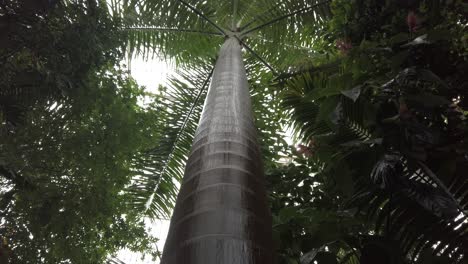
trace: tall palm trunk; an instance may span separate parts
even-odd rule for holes
[[[271,218],[266,199],[261,158],[257,142],[245,69],[242,59],[240,44],[236,38],[227,38],[221,49],[200,121],[186,167],[183,182],[177,200],[162,258],[162,264],[269,264],[273,262],[271,227]]]

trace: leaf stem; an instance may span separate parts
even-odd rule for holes
[[[147,30],[166,31],[182,32],[187,33],[196,33],[200,34],[211,35],[224,36],[224,35],[218,32],[205,31],[201,31],[188,29],[168,28],[154,27],[128,27],[124,29],[127,30]]]
[[[254,51],[244,42],[239,38],[236,35],[236,39],[238,39],[241,44],[251,53],[265,65],[275,76],[278,75],[277,71],[275,71],[273,67],[269,64],[259,55]]]
[[[216,28],[222,35],[226,36],[226,32],[220,27],[215,23],[212,21],[199,10],[194,7],[188,3],[183,0],[177,0],[180,2],[190,9],[205,20],[210,24]]]
[[[305,12],[317,6],[330,2],[330,0],[326,0],[315,4],[311,6],[305,7],[292,12],[271,20],[270,21],[258,26],[244,32],[243,32],[241,36],[243,36],[247,35],[252,32],[256,31],[262,28],[270,25],[275,23],[279,21],[295,15],[301,13]]]

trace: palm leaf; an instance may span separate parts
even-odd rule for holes
[[[433,255],[439,255],[450,258],[454,263],[466,256],[468,222],[466,218],[467,196],[466,188],[467,184],[466,176],[462,176],[467,167],[467,159],[458,158],[452,172],[441,178],[435,171],[444,169],[437,164],[428,166],[419,159],[397,156],[393,164],[387,161],[386,165],[380,162],[373,166],[370,154],[380,154],[384,149],[379,144],[389,144],[373,135],[380,135],[381,131],[374,131],[376,116],[368,116],[368,113],[376,113],[375,109],[370,109],[365,87],[361,87],[357,97],[343,92],[350,91],[353,87],[346,88],[339,79],[328,73],[326,68],[317,73],[312,69],[279,77],[284,84],[283,106],[290,111],[291,121],[298,135],[307,142],[312,138],[319,139],[319,147],[316,151],[320,158],[320,148],[326,147],[338,157],[329,161],[323,172],[333,178],[334,166],[341,166],[341,160],[353,163],[369,159],[369,165],[353,166],[354,183],[358,190],[350,201],[350,207],[357,207],[375,226],[376,233],[385,235],[399,242],[405,255],[411,255],[414,260],[424,252],[433,251]],[[331,123],[323,123],[323,113],[330,113],[333,108],[328,107],[335,97],[341,97],[334,103],[339,105],[339,118],[327,117]],[[369,174],[374,183],[369,184]],[[322,136],[326,130],[326,137]]]
[[[314,33],[317,27],[321,27],[322,22],[330,16],[329,1],[316,1],[312,2],[299,0],[285,2],[281,1],[202,1],[133,1],[115,0],[110,2],[110,7],[116,17],[122,21],[124,34],[127,39],[127,47],[131,53],[147,54],[156,51],[176,59],[180,63],[193,63],[198,61],[214,58],[223,39],[215,35],[224,35],[235,34],[262,58],[271,65],[282,69],[289,62],[299,60],[311,52],[305,47],[314,40]],[[288,51],[289,56],[277,56],[282,52]],[[287,50],[292,47],[296,47],[293,51]]]
[[[178,184],[183,174],[185,164],[202,107],[202,103],[206,92],[207,81],[211,75],[211,71],[207,67],[204,69],[181,71],[178,78],[172,78],[164,98],[157,102],[156,110],[161,112],[161,117],[164,125],[156,133],[160,134],[159,142],[155,144],[157,148],[148,150],[140,154],[136,161],[138,168],[132,184],[128,189],[134,198],[131,202],[133,206],[137,206],[149,216],[153,218],[169,218],[177,194]]]
[[[466,255],[466,250],[468,243],[468,238],[466,234],[468,223],[463,213],[456,213],[457,208],[453,201],[441,190],[437,188],[437,183],[431,180],[428,176],[414,174],[425,172],[409,168],[407,163],[400,163],[401,169],[392,177],[388,172],[384,172],[388,178],[399,178],[388,181],[380,181],[380,184],[387,184],[387,188],[391,188],[395,191],[391,195],[386,191],[379,190],[372,187],[365,187],[355,195],[351,203],[352,205],[360,207],[370,219],[375,219],[376,231],[387,235],[399,241],[404,253],[411,254],[414,259],[424,250],[429,249],[438,255],[445,255],[456,261]],[[398,181],[404,181],[404,183],[398,184]],[[404,176],[399,176],[400,172]]]

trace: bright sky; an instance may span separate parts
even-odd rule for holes
[[[165,84],[166,78],[174,72],[174,66],[156,57],[153,59],[148,59],[146,62],[142,57],[132,59],[131,64],[131,75],[138,83],[138,84],[146,87],[147,91],[156,93],[157,87],[161,84]],[[161,252],[163,248],[169,228],[169,220],[160,220],[152,221],[148,219],[147,224],[150,233],[160,239],[156,245]],[[128,264],[157,264],[159,261],[154,262],[149,258],[141,260],[142,255],[138,253],[134,253],[127,250],[122,250],[117,257],[122,261]]]

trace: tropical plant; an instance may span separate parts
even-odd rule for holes
[[[319,172],[321,164],[302,155],[300,150],[291,156],[293,162],[282,165],[278,164],[274,167],[267,170],[267,177],[269,184],[271,207],[273,218],[274,241],[278,244],[278,263],[310,263],[316,261],[320,263],[336,263],[336,251],[342,249],[340,257],[347,257],[351,258],[354,256],[344,256],[352,251],[352,247],[347,244],[353,237],[370,231],[370,226],[365,218],[355,216],[351,210],[346,210],[343,205],[343,200],[334,186],[330,186],[330,182],[327,178],[328,174]]]
[[[303,44],[314,40],[313,31],[328,14],[328,1],[294,1],[284,2],[259,1],[245,2],[241,1],[223,2],[214,1],[188,2],[182,1],[114,1],[111,8],[116,16],[120,16],[126,25],[124,29],[128,37],[128,52],[146,55],[155,51],[174,58],[180,65],[205,65],[213,60],[222,44],[205,107],[189,158],[184,181],[175,210],[163,260],[169,263],[186,263],[190,258],[192,262],[216,262],[216,255],[210,245],[218,240],[222,249],[227,246],[242,249],[236,244],[247,239],[252,246],[247,251],[254,250],[259,254],[254,257],[249,253],[241,254],[236,251],[220,250],[220,258],[230,258],[230,253],[235,254],[240,261],[250,259],[255,262],[270,262],[272,257],[268,239],[268,224],[257,225],[261,222],[268,223],[268,216],[262,192],[263,186],[241,180],[248,174],[261,175],[260,162],[254,136],[256,130],[252,127],[247,81],[240,51],[241,45],[249,52],[249,56],[259,61],[275,75],[277,69],[283,69],[293,61],[298,61],[311,52]],[[257,224],[245,229],[233,229],[235,225],[228,225],[224,223],[228,214],[243,215]],[[249,199],[244,203],[240,200],[223,203],[228,197],[242,197],[249,193],[259,195],[257,199]],[[216,137],[219,142],[215,152],[215,142],[205,145],[198,141]],[[197,173],[206,169],[221,170],[217,178],[207,172]],[[201,216],[212,224],[202,226]],[[185,155],[171,155],[176,159],[183,160]],[[289,50],[288,56],[280,56],[281,52]],[[220,196],[221,190],[226,190],[226,197]],[[230,174],[238,176],[231,178],[225,178]],[[233,89],[225,91],[226,85]],[[253,61],[248,56],[246,62]],[[192,250],[198,247],[197,254]],[[202,214],[201,208],[208,212]],[[180,166],[184,162],[175,162]],[[271,97],[275,95],[262,93]]]
[[[36,1],[12,1],[0,4],[2,32],[0,74],[0,255],[3,261],[14,263],[101,263],[110,255],[125,248],[156,256],[160,253],[153,247],[156,239],[147,233],[143,212],[133,191],[141,178],[150,177],[155,181],[161,181],[156,174],[152,174],[157,163],[149,153],[172,125],[178,121],[176,108],[168,112],[166,102],[160,99],[164,94],[149,95],[130,78],[121,62],[124,54],[119,50],[120,40],[117,22],[109,14],[106,6],[93,1],[73,2],[60,2],[40,9],[36,4],[44,4]],[[163,202],[166,196],[174,197],[174,186],[159,189],[153,209],[162,217],[170,211]],[[139,102],[143,96],[150,97],[148,106],[142,107]]]
[[[319,170],[331,184],[336,184],[337,195],[348,208],[357,208],[356,217],[365,217],[372,222],[370,233],[361,232],[352,240],[342,238],[348,247],[330,248],[331,240],[324,243],[334,255],[334,261],[369,263],[457,263],[466,259],[468,244],[466,206],[467,179],[464,171],[468,164],[465,138],[467,133],[466,112],[466,54],[466,5],[458,1],[386,1],[384,5],[379,1],[333,1],[333,18],[325,29],[321,39],[315,43],[315,51],[325,53],[329,59],[307,66],[301,65],[276,79],[286,87],[283,93],[284,104],[290,111],[293,124],[303,141],[301,151],[323,166]],[[311,254],[316,254],[316,247],[311,249]],[[305,263],[315,260],[310,257]]]
[[[153,250],[154,238],[147,234],[141,212],[127,201],[131,194],[126,189],[136,174],[140,174],[142,169],[134,164],[158,134],[146,132],[157,126],[155,109],[144,109],[137,107],[137,96],[141,95],[141,91],[132,80],[119,79],[122,72],[105,77],[86,80],[87,84],[101,87],[96,92],[83,94],[83,98],[73,98],[79,102],[79,109],[69,102],[62,100],[54,103],[45,108],[37,106],[29,113],[24,124],[16,128],[14,133],[3,134],[0,147],[2,151],[0,169],[2,186],[1,208],[2,216],[1,233],[11,251],[11,263],[98,263],[103,261],[107,256],[126,246],[134,250],[156,254]]]
[[[11,126],[21,123],[23,115],[36,104],[44,104],[61,98],[72,97],[86,89],[94,89],[83,85],[83,80],[87,74],[106,64],[118,64],[122,53],[117,47],[120,39],[116,21],[111,18],[105,8],[96,5],[95,1],[89,1],[85,4],[68,4],[64,2],[46,5],[55,1],[8,1],[0,6],[0,33],[1,43],[0,52],[1,70],[0,103],[2,115],[2,121]]]

